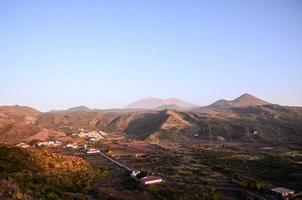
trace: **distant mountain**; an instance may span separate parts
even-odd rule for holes
[[[183,108],[174,104],[163,104],[165,105],[161,105],[153,109],[158,110],[167,110],[165,109],[174,110],[183,110]]]
[[[214,109],[225,108],[238,107],[242,107],[255,106],[268,105],[272,103],[270,103],[265,101],[253,96],[253,95],[246,93],[237,98],[233,100],[226,100],[222,99],[215,102],[203,108]]]
[[[82,106],[73,107],[66,110],[69,112],[87,112],[91,110],[89,107],[85,106],[82,105]]]
[[[92,111],[89,107],[81,105],[82,106],[78,106],[66,109],[67,110],[52,110],[48,112],[87,112]]]
[[[174,98],[162,99],[154,98],[150,97],[152,98],[147,98],[141,99],[128,105],[126,108],[145,109],[157,109],[161,107],[169,107],[169,105],[173,105],[182,109],[188,109],[194,107],[196,107],[197,106],[193,104],[179,99]]]
[[[173,105],[186,109],[195,107],[197,106],[191,103],[187,102],[186,101],[175,98],[167,98],[169,99],[165,99],[164,102],[165,105]]]

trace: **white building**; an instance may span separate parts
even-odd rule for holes
[[[100,151],[100,150],[92,148],[89,149],[85,152],[88,154],[93,154],[101,152]]]
[[[145,177],[141,179],[140,178],[141,183],[145,185],[156,184],[163,182],[163,179],[159,177],[155,176],[147,176]]]
[[[69,143],[65,146],[68,148],[77,149],[78,147],[77,143]]]
[[[89,132],[80,132],[78,136],[80,137],[87,138],[95,138],[97,140],[105,139],[104,138],[99,132],[95,131],[91,131]]]
[[[280,196],[284,199],[286,200],[290,198],[291,195],[294,195],[295,191],[287,188],[282,187],[278,187],[278,188],[271,189],[271,191],[279,196]]]
[[[62,142],[60,141],[42,141],[44,142],[39,142],[38,141],[37,146],[52,146],[56,147],[62,145]]]
[[[30,147],[30,145],[26,143],[20,143],[16,145],[17,147],[26,148]]]

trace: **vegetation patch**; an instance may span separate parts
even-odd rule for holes
[[[99,169],[95,169],[86,161],[80,158],[71,156],[65,156],[58,154],[40,150],[32,149],[28,150],[4,145],[0,145],[0,172],[2,184],[0,188],[4,188],[0,192],[9,194],[10,195],[17,195],[18,197],[25,196],[31,196],[35,198],[48,199],[67,199],[63,192],[78,193],[87,193],[91,188],[91,184],[97,179],[107,176],[108,174],[106,170]],[[12,193],[12,191],[18,192],[18,194]]]

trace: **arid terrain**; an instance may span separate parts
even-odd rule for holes
[[[0,106],[0,185],[0,199],[275,199],[270,189],[280,187],[289,188],[297,192],[302,191],[302,108],[284,106],[268,103],[249,94],[245,94],[232,101],[220,100],[208,106],[201,107],[176,99],[144,99],[131,104],[124,109],[100,110],[81,106],[65,110],[59,110],[48,112],[41,112],[33,108],[22,106]],[[144,185],[132,179],[126,169],[97,154],[85,154],[86,147],[97,149],[131,169],[138,170],[161,177],[165,182],[153,185]]]

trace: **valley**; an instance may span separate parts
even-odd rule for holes
[[[281,187],[288,188],[297,193],[302,190],[301,180],[302,168],[302,108],[282,106],[268,103],[252,96],[246,94],[232,101],[219,101],[209,106],[186,109],[171,109],[143,108],[140,101],[140,108],[104,110],[93,109],[82,107],[42,113],[32,108],[20,106],[0,106],[0,140],[1,144],[0,169],[0,198],[7,199],[19,197],[26,199],[40,198],[45,199],[273,199],[278,197],[270,189]],[[162,179],[161,183],[144,185],[143,179],[132,179],[130,173],[138,170],[144,173],[144,177],[155,177]],[[90,151],[100,151],[101,153],[87,153]],[[115,161],[124,166],[116,165]]]

